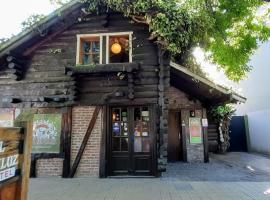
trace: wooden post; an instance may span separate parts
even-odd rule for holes
[[[182,109],[181,112],[181,127],[182,139],[182,143],[183,157],[183,161],[186,162],[187,162],[187,143],[186,145],[187,140],[186,137],[187,139],[186,126],[185,117],[185,113]]]
[[[209,162],[209,148],[208,144],[209,146],[208,141],[208,126],[204,126],[203,124],[203,135],[204,151],[204,162],[207,163]],[[205,108],[203,108],[203,118],[206,119],[207,119],[207,113]]]
[[[63,132],[64,144],[61,145],[63,145],[64,157],[63,168],[63,172],[62,177],[64,178],[68,178],[70,171],[71,145],[72,124],[72,108],[68,108],[66,113],[63,114],[63,123],[64,127],[63,128]]]
[[[25,135],[24,146],[23,161],[22,172],[21,191],[21,195],[20,200],[26,200],[28,199],[29,183],[30,174],[31,156],[32,145],[33,127],[33,122],[32,120],[28,122],[27,122],[26,126]]]

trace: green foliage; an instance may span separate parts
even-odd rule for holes
[[[0,49],[4,44],[5,43],[10,39],[6,38],[0,38]]]
[[[236,0],[234,1],[222,0],[151,0],[147,1],[143,0],[82,0],[83,3],[87,3],[90,11],[96,11],[101,12],[110,9],[114,11],[122,12],[127,16],[138,15],[144,17],[145,21],[149,24],[149,28],[153,36],[157,37],[157,42],[161,44],[163,48],[170,51],[173,55],[182,57],[180,61],[185,62],[191,54],[184,53],[191,50],[194,46],[200,46],[211,53],[210,60],[223,68],[230,79],[237,81],[245,77],[246,73],[250,71],[251,67],[247,65],[252,54],[258,47],[258,43],[266,41],[270,36],[270,29],[266,22],[270,20],[269,14],[269,10],[261,16],[257,14],[258,9],[265,4],[260,0]]]
[[[23,22],[22,23],[22,29],[25,30],[33,27],[33,25],[39,22],[46,17],[45,16],[45,15],[34,14],[32,15],[28,18],[28,19]]]
[[[221,105],[223,106],[214,107],[211,111],[211,113],[215,120],[219,123],[221,121],[226,120],[230,120],[232,116],[235,112],[236,111],[234,107],[230,105]]]
[[[189,65],[198,66],[191,57],[192,55],[191,50],[195,47],[199,46],[210,54],[209,60],[221,67],[230,79],[236,81],[242,80],[252,68],[248,63],[252,55],[257,48],[259,44],[268,40],[270,36],[270,29],[269,25],[270,17],[270,9],[266,9],[263,14],[258,14],[258,10],[263,6],[269,4],[262,0],[235,0],[233,1],[223,0],[133,0],[80,0],[88,6],[88,11],[99,14],[111,10],[121,12],[126,16],[139,16],[144,18],[146,23],[149,24],[149,29],[152,35],[163,48],[171,52],[175,59],[179,60],[181,64],[185,66]],[[24,23],[27,28],[40,19],[38,16],[34,16]],[[50,0],[53,4],[64,5],[72,0]]]

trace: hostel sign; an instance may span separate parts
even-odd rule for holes
[[[5,157],[5,156],[2,157],[3,154],[7,154],[9,152],[6,152],[8,148],[4,147],[4,142],[2,141],[0,141],[0,157],[1,155],[0,162],[0,183],[4,182],[4,181],[13,177],[16,176],[16,171],[18,167],[19,159],[18,161],[19,156],[18,154],[10,155]]]

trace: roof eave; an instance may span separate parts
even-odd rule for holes
[[[224,87],[216,84],[207,79],[200,76],[192,72],[180,65],[176,63],[171,61],[170,64],[170,66],[177,70],[178,70],[193,78],[198,80],[204,84],[216,90],[217,90],[225,95],[229,97],[229,102],[227,103],[237,103],[237,102],[241,103],[245,103],[247,99],[244,97],[236,93],[231,91],[232,90],[227,89]]]
[[[53,12],[46,17],[42,20],[37,23],[32,27],[23,31],[17,35],[12,38],[7,42],[0,48],[0,57],[4,56],[5,54],[9,54],[9,52],[19,46],[32,37],[34,36],[32,35],[35,29],[39,27],[39,26],[47,23],[49,27],[50,26],[51,26],[58,17],[61,17],[60,13],[61,13],[74,6],[77,4],[79,5],[80,0],[75,0],[70,2],[58,9]]]

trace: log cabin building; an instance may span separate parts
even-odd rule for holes
[[[126,18],[120,13],[109,12],[99,15],[85,13],[84,4],[73,1],[28,30],[24,31],[6,43],[0,50],[0,109],[2,114],[9,109],[21,113],[19,117],[26,113],[41,115],[61,115],[59,143],[57,151],[43,150],[33,151],[32,158],[31,175],[38,177],[48,176],[77,177],[97,176],[101,177],[116,176],[159,176],[165,171],[167,162],[183,161],[188,162],[208,162],[208,154],[209,150],[207,124],[207,110],[212,106],[230,102],[243,102],[244,98],[197,75],[170,60],[170,55],[162,50],[155,42],[149,40],[149,26],[135,23],[132,19]]]

